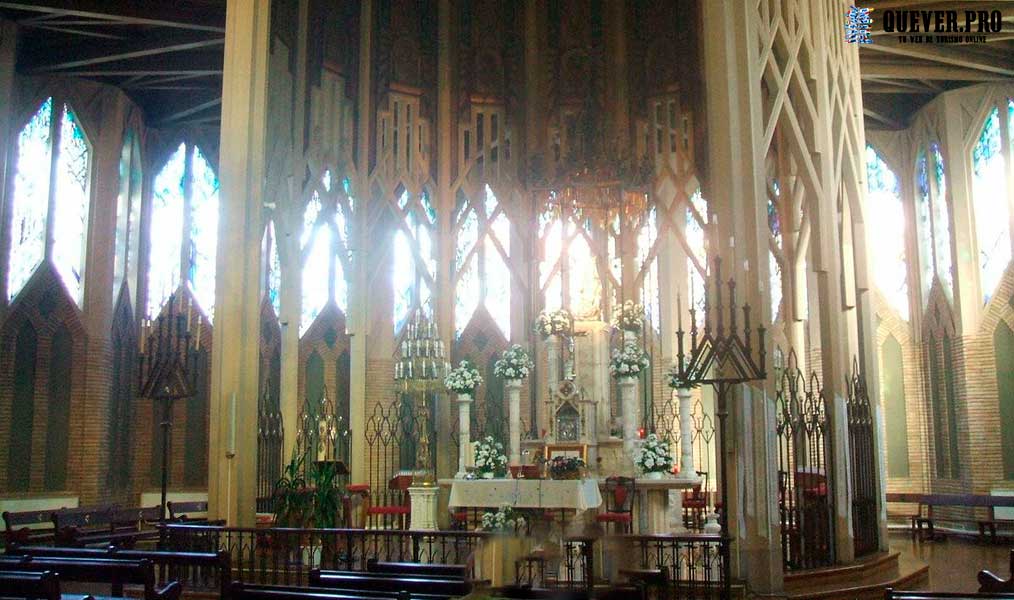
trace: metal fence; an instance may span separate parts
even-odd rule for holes
[[[859,368],[858,362],[853,361],[853,369],[847,387],[847,411],[852,490],[852,522],[855,556],[861,556],[877,551],[879,547],[878,500],[877,486],[878,472],[874,444],[875,431],[871,404],[864,377]]]
[[[619,541],[636,562],[635,568],[642,570],[662,570],[667,578],[667,585],[657,590],[657,597],[700,600],[713,599],[728,600],[731,596],[731,582],[728,578],[727,564],[729,553],[728,541],[716,534],[692,534],[679,536],[659,535],[643,535],[621,536]]]

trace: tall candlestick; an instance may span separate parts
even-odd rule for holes
[[[677,292],[677,307],[678,327],[677,331],[682,331],[683,327],[682,326],[682,309],[681,296],[680,292]]]

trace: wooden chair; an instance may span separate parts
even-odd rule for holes
[[[383,495],[382,504],[376,505],[372,504],[373,497],[369,498],[371,502],[366,508],[365,512],[368,526],[384,529],[393,529],[389,526],[397,523],[397,529],[408,530],[411,510],[408,489],[412,482],[412,477],[396,476],[389,481],[387,493]]]
[[[708,473],[703,471],[697,471],[698,477],[702,478],[702,482],[694,486],[689,490],[683,492],[682,496],[683,518],[684,526],[690,529],[699,530],[703,527],[708,504]]]
[[[595,516],[597,522],[606,524],[611,523],[623,533],[632,533],[632,510],[636,489],[635,479],[629,477],[613,476],[606,479],[605,486],[605,510]]]

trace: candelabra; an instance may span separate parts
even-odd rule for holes
[[[681,387],[686,388],[709,383],[716,392],[716,415],[719,421],[721,524],[724,578],[726,585],[730,582],[729,542],[729,523],[727,441],[728,396],[734,385],[766,379],[765,329],[761,323],[756,329],[756,346],[751,341],[754,333],[751,329],[749,302],[742,306],[742,331],[737,327],[736,282],[731,279],[726,283],[728,294],[728,329],[726,325],[722,290],[721,259],[715,258],[712,272],[705,286],[704,328],[698,329],[696,307],[690,306],[691,321],[689,354],[685,350],[681,300],[677,299],[678,326],[677,331],[677,354],[674,374]]]
[[[429,403],[429,395],[443,389],[443,378],[449,370],[449,365],[446,359],[444,343],[439,338],[436,324],[428,320],[420,308],[408,324],[406,334],[401,344],[401,358],[396,362],[394,377],[400,384],[404,394],[419,393],[419,398],[416,408],[416,420],[419,424],[418,443],[416,458],[416,472],[423,472],[422,479],[416,483],[424,485],[432,485],[434,479],[430,436],[431,410]]]
[[[198,356],[202,315],[193,309],[192,299],[188,299],[184,315],[182,297],[174,294],[161,314],[153,322],[149,319],[141,321],[141,345],[139,359],[139,384],[140,396],[161,404],[162,418],[160,425],[162,433],[161,464],[161,522],[165,524],[168,480],[168,464],[172,418],[172,405],[175,400],[193,397],[197,392]]]

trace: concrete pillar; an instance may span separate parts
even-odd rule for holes
[[[220,209],[216,277],[216,303],[211,374],[211,419],[209,469],[209,513],[217,518],[225,518],[230,525],[252,527],[255,523],[256,496],[258,365],[263,182],[264,178],[269,44],[270,40],[270,0],[229,0],[227,6],[219,175],[220,181]]]

